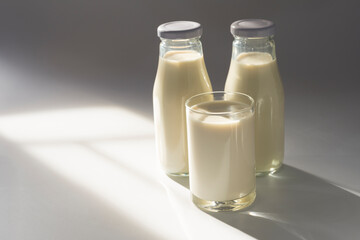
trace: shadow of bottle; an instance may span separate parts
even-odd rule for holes
[[[360,235],[360,197],[346,191],[322,179],[290,166],[284,165],[278,173],[269,176],[257,178],[257,197],[253,205],[242,211],[232,212],[207,213],[213,217],[260,240],[285,239],[289,240],[294,239],[358,239]],[[175,181],[189,189],[189,182],[188,178],[184,178],[170,177]]]

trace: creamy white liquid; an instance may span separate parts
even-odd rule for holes
[[[167,173],[176,174],[188,173],[188,167],[186,126],[185,107],[185,101],[192,96],[200,93],[213,91],[211,85],[204,62],[202,55],[195,51],[169,51],[164,56],[159,58],[158,69],[153,91],[154,116],[155,124],[155,132],[157,147],[157,152],[162,166]]]
[[[254,114],[250,112],[235,117],[211,116],[206,116],[188,111],[188,130],[190,181],[190,188],[192,193],[197,197],[205,200],[220,201],[238,199],[250,193],[255,187],[255,178],[254,119]],[[225,112],[237,109],[242,109],[245,107],[241,103],[230,101],[211,101],[196,105],[191,108],[198,111]]]
[[[284,94],[276,60],[273,60],[271,55],[267,53],[256,52],[240,53],[236,60],[232,60],[225,86],[225,91],[246,93],[255,99],[256,107],[255,118],[256,122],[255,126],[256,172],[268,172],[280,167],[284,157]]]

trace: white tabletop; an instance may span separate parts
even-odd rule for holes
[[[348,131],[352,125],[342,125],[329,129],[329,124],[336,126],[339,116],[333,116],[333,110],[324,108],[321,114],[322,122],[316,121],[319,115],[296,115],[297,110],[309,104],[305,101],[295,107],[290,98],[286,118],[286,155],[284,167],[275,175],[257,179],[257,198],[254,205],[244,211],[232,213],[205,213],[191,203],[187,178],[168,178],[159,168],[155,153],[153,127],[150,109],[131,107],[130,100],[138,101],[137,96],[125,93],[124,89],[101,88],[74,81],[28,72],[19,67],[2,62],[0,76],[4,86],[0,90],[1,113],[0,120],[0,239],[22,240],[77,239],[271,239],[354,239],[359,236],[360,206],[359,145],[359,130],[355,130],[351,136]],[[114,101],[111,94],[126,94],[126,100]],[[145,106],[151,106],[151,99],[143,99]],[[350,189],[353,193],[344,190],[336,185]]]

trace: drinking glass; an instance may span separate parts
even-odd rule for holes
[[[188,99],[185,104],[186,108],[188,149],[189,165],[189,176],[190,188],[193,202],[200,208],[209,211],[236,211],[251,205],[254,201],[256,196],[255,187],[255,141],[254,100],[248,95],[241,93],[219,92],[209,92],[196,95]]]

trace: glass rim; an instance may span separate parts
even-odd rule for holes
[[[255,108],[254,107],[255,102],[253,98],[249,95],[244,93],[237,92],[221,91],[211,91],[213,92],[208,92],[197,94],[189,98],[185,101],[185,106],[189,111],[201,114],[212,115],[233,115],[241,113],[248,111],[250,111]],[[192,109],[192,107],[188,106],[190,101],[196,98],[207,95],[211,95],[209,94],[214,95],[220,94],[227,95],[225,94],[240,96],[246,97],[250,101],[250,105],[243,108],[239,110],[234,111],[216,112],[206,112],[199,110]]]

